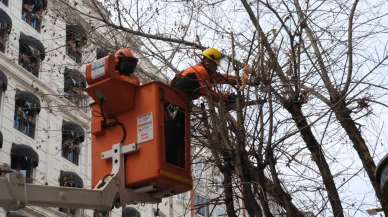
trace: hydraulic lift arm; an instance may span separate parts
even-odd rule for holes
[[[6,164],[0,165],[0,205],[6,212],[21,209],[27,206],[56,207],[69,208],[75,208],[92,209],[102,211],[112,210],[113,206],[118,208],[127,204],[140,203],[156,203],[163,197],[171,195],[173,192],[165,192],[154,194],[146,193],[155,190],[155,186],[151,185],[138,189],[129,189],[125,187],[125,183],[124,154],[139,150],[138,144],[132,144],[123,146],[122,144],[116,144],[112,146],[112,150],[102,153],[101,158],[103,159],[112,158],[113,165],[111,174],[101,180],[98,184],[99,189],[86,189],[66,187],[27,184],[24,175],[18,171],[14,171]]]

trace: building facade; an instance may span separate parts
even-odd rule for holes
[[[0,0],[0,65],[2,89],[0,100],[0,123],[3,139],[0,151],[0,162],[9,164],[15,170],[21,171],[26,177],[28,183],[40,185],[78,187],[90,187],[90,170],[89,148],[90,140],[87,132],[89,128],[89,116],[88,97],[83,94],[81,90],[86,84],[81,70],[83,61],[89,61],[90,55],[83,55],[82,47],[87,44],[87,39],[79,36],[83,33],[76,26],[62,21],[54,22],[48,18],[54,15],[47,10],[49,2],[42,0],[35,1],[27,0]],[[85,214],[92,216],[94,211],[51,208],[28,207],[15,213],[27,216],[61,216],[72,215],[77,216]],[[66,46],[66,42],[77,44],[72,47]],[[1,209],[0,216],[7,216]],[[8,217],[17,214],[9,212]]]

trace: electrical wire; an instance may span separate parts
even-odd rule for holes
[[[115,174],[106,174],[103,178],[101,182],[97,187],[97,189],[101,188],[102,187],[106,184],[105,180],[108,176],[112,176]]]
[[[123,130],[123,137],[121,141],[122,144],[124,141],[125,141],[127,133],[126,134],[126,129],[123,123],[121,122],[117,122],[117,124],[121,126]]]
[[[119,125],[122,127],[123,131],[123,136],[120,142],[120,143],[124,143],[125,139],[126,139],[127,133],[125,126],[122,122],[119,122],[117,117],[113,116],[108,116],[107,118],[103,111],[103,106],[104,98],[101,98],[100,101],[100,108],[101,112],[95,111],[95,110],[92,112],[93,116],[98,117],[102,117],[103,119],[102,125],[102,129],[106,130],[107,129],[114,126]],[[107,119],[114,119],[114,121],[113,122],[107,123]]]
[[[103,119],[103,124],[102,128],[105,129],[106,129],[106,119],[105,115],[103,111],[103,104],[104,98],[101,98],[100,101],[100,105],[101,115]]]

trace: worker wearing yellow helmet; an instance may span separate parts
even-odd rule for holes
[[[198,98],[209,93],[213,100],[218,101],[221,99],[223,101],[227,101],[228,95],[224,94],[220,94],[213,90],[211,85],[215,82],[221,84],[229,84],[236,85],[236,77],[231,75],[217,73],[217,69],[223,56],[221,52],[214,48],[207,48],[202,53],[202,57],[201,61],[183,71],[175,76],[171,82],[170,86],[190,96],[190,99],[193,100]]]

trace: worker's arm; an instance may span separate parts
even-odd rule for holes
[[[215,80],[216,83],[222,84],[226,84],[237,85],[236,76],[224,73],[214,73],[211,75],[211,79]]]
[[[201,94],[201,95],[205,95],[208,96],[209,94],[209,92],[213,100],[218,101],[220,100],[220,96],[222,101],[224,101],[227,99],[227,95],[225,94],[219,93],[213,90],[211,80],[211,78],[205,69],[201,70],[197,70],[196,73],[195,72],[200,88],[199,86]]]

